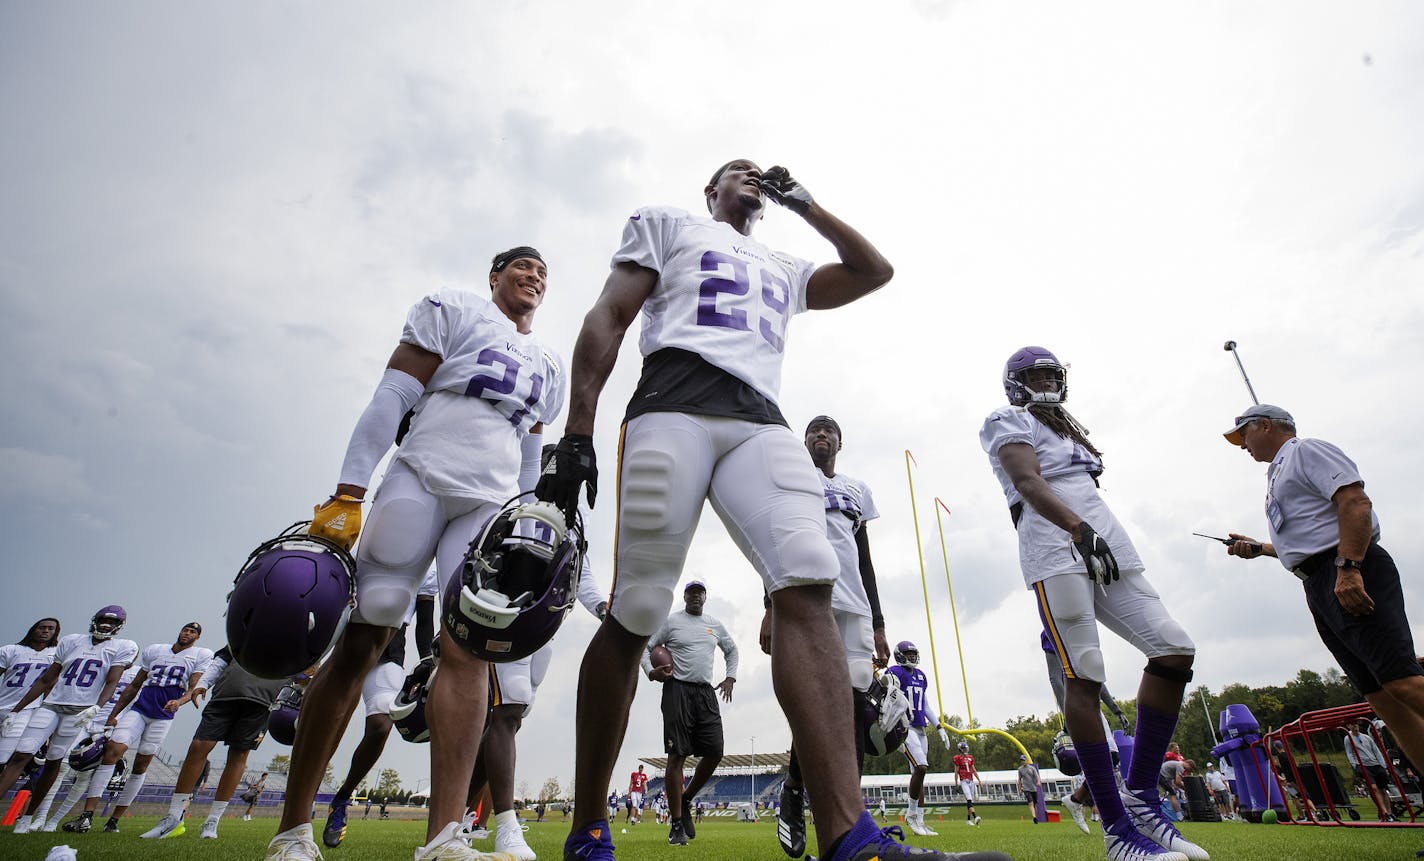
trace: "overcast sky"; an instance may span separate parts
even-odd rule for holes
[[[535,244],[550,262],[550,286],[535,329],[566,358],[630,211],[647,203],[701,210],[701,188],[713,168],[735,156],[788,167],[827,207],[869,236],[897,267],[892,284],[852,307],[794,321],[781,406],[797,431],[816,413],[835,415],[845,432],[841,469],[870,483],[884,517],[869,527],[892,639],[929,645],[903,453],[912,450],[945,712],[966,714],[932,503],[938,495],[953,513],[944,523],[974,718],[989,724],[1053,708],[1009,517],[976,435],[983,418],[1002,402],[1001,365],[1017,347],[1041,343],[1071,365],[1069,406],[1105,453],[1104,495],[1133,536],[1166,603],[1198,642],[1197,682],[1268,684],[1333,665],[1312,630],[1297,581],[1272,560],[1239,562],[1190,532],[1264,534],[1263,469],[1219,437],[1250,400],[1223,340],[1235,339],[1260,397],[1294,411],[1303,434],[1337,442],[1359,464],[1418,614],[1424,533],[1418,397],[1424,330],[1424,7],[1409,3],[757,3],[641,3],[0,3],[0,27],[0,545],[4,551],[0,636],[16,640],[36,617],[56,613],[73,633],[107,602],[129,607],[127,635],[142,644],[170,640],[193,617],[208,625],[203,645],[221,646],[223,598],[244,556],[331,491],[353,422],[367,403],[412,302],[445,285],[483,290],[490,255],[515,244]],[[709,512],[684,573],[709,581],[708,612],[726,621],[743,650],[735,701],[724,709],[728,752],[785,750],[789,741],[757,643],[760,583]],[[571,779],[574,677],[594,620],[579,609],[560,632],[555,662],[524,732],[518,779],[535,793],[545,778]],[[630,336],[598,415],[604,486],[589,536],[599,579],[609,583],[616,429],[640,362]],[[614,782],[661,748],[656,684],[642,683]],[[796,217],[776,209],[758,229],[764,242],[816,261],[833,250]],[[1131,698],[1143,660],[1121,641],[1107,641],[1109,687]],[[382,761],[412,785],[428,776],[427,749],[392,740]],[[166,746],[181,756],[196,719],[187,713]],[[351,732],[337,756],[341,772],[357,735]]]

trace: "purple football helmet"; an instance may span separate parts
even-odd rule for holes
[[[268,721],[267,734],[276,742],[290,747],[295,739],[296,728],[304,689],[294,683],[282,689],[271,708]]]
[[[91,637],[96,640],[106,640],[111,638],[119,632],[126,622],[127,614],[123,607],[116,605],[107,605],[96,612],[91,620],[90,631]]]
[[[910,726],[909,703],[900,687],[898,679],[893,674],[886,673],[876,675],[866,693],[862,721],[865,728],[865,751],[872,756],[881,756],[898,750],[908,737]]]
[[[109,739],[109,733],[102,733],[85,737],[73,748],[68,757],[69,766],[77,772],[86,772],[94,770],[101,764]]]
[[[457,645],[479,658],[493,662],[510,662],[529,656],[550,640],[574,603],[585,548],[581,518],[566,528],[564,516],[555,505],[543,502],[519,504],[517,497],[496,514],[468,549],[457,575],[451,578],[444,595],[443,624]]]
[[[895,647],[893,654],[894,660],[900,665],[913,667],[918,665],[919,659],[919,651],[916,645],[910,641],[900,641]]]
[[[1004,388],[1010,403],[1017,406],[1023,406],[1032,403],[1057,404],[1067,400],[1066,367],[1047,349],[1035,346],[1027,346],[1014,353],[1006,363],[1003,374]],[[1056,391],[1043,392],[1037,391],[1029,384],[1025,376],[1031,370],[1046,370],[1052,373],[1058,383]]]
[[[394,726],[404,740],[415,743],[428,743],[430,735],[425,715],[426,702],[438,668],[433,658],[426,658],[421,661],[407,678],[392,704],[390,715]]]
[[[306,522],[298,523],[254,549],[242,567],[228,599],[226,630],[231,652],[238,664],[255,676],[270,679],[288,678],[314,665],[328,652],[343,629],[355,604],[355,563],[349,553],[329,540],[305,534]]]

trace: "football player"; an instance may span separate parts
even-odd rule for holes
[[[977,815],[975,808],[979,778],[974,757],[970,752],[969,744],[962,739],[957,745],[958,751],[952,759],[961,792],[965,798],[967,809],[966,823],[972,825],[978,825],[981,820]]]
[[[118,762],[131,747],[137,745],[137,752],[123,790],[104,829],[104,833],[118,833],[120,820],[144,784],[148,766],[166,738],[178,709],[191,700],[193,690],[201,679],[203,669],[213,657],[213,651],[196,645],[203,628],[195,620],[182,626],[174,644],[160,643],[145,647],[140,654],[139,672],[110,711],[104,724],[113,730],[101,762],[91,779],[88,799],[80,817],[64,825],[64,831],[87,832],[90,828],[93,814]]]
[[[88,772],[88,776],[77,775],[57,808],[51,812],[51,806],[60,788],[61,781],[57,780],[54,786],[32,815],[32,821],[39,831],[50,833],[57,831],[62,821],[75,806],[89,797],[91,789],[97,794],[102,794],[117,781],[126,785],[126,763],[120,758],[110,778],[101,783],[93,779],[95,769]],[[125,669],[113,693],[90,724],[89,729],[104,727],[110,714],[141,669],[135,664]],[[110,733],[105,730],[90,736],[94,743],[103,744],[107,750]],[[82,743],[82,739],[71,751],[71,759]]]
[[[13,708],[25,694],[30,686],[52,663],[60,632],[60,621],[52,617],[45,617],[34,623],[19,643],[0,646],[0,691],[0,715],[4,716],[3,726],[0,726],[0,764],[7,763],[14,753],[20,737],[42,701],[36,697],[23,711],[11,712]]]
[[[94,614],[88,633],[66,635],[58,641],[52,663],[11,708],[12,714],[22,712],[42,696],[45,702],[31,718],[16,745],[16,749],[0,777],[0,797],[7,793],[18,779],[25,766],[46,743],[46,766],[33,787],[28,811],[15,823],[15,831],[23,833],[29,830],[32,816],[53,785],[69,752],[112,694],[124,671],[137,657],[138,647],[133,641],[115,637],[127,621],[126,611],[118,605],[107,605]]]
[[[416,622],[416,648],[420,658],[425,659],[432,654],[433,625],[440,584],[432,566],[427,572],[404,622],[391,638],[376,664],[367,675],[362,686],[362,698],[365,710],[365,723],[362,738],[353,753],[347,775],[330,802],[327,819],[323,831],[323,843],[331,849],[340,846],[346,834],[348,810],[353,794],[379,759],[393,727],[391,709],[404,682],[407,629],[412,621]]]
[[[575,348],[571,406],[564,437],[538,485],[538,495],[572,513],[581,487],[593,504],[598,482],[593,440],[597,405],[628,327],[641,312],[643,369],[621,429],[615,578],[608,617],[590,644],[581,669],[577,715],[576,810],[565,858],[604,859],[614,857],[608,824],[589,802],[607,789],[618,755],[645,642],[667,616],[704,501],[711,504],[760,577],[774,604],[773,673],[777,695],[799,742],[821,848],[825,861],[877,857],[897,860],[905,851],[863,811],[855,766],[849,680],[829,605],[838,565],[826,537],[823,498],[810,458],[777,407],[787,326],[794,313],[843,306],[885,285],[894,271],[870,242],[820,205],[783,167],[764,170],[748,159],[736,159],[716,169],[702,192],[710,219],[670,207],[645,207],[629,217],[602,294],[588,313]],[[840,261],[821,266],[775,251],[751,236],[770,199],[790,209],[833,245]]]
[[[839,564],[839,575],[832,590],[832,610],[842,640],[851,681],[857,768],[862,767],[866,730],[866,695],[874,676],[874,667],[887,665],[890,655],[869,546],[867,523],[879,516],[870,488],[860,480],[836,471],[837,456],[842,447],[841,428],[835,419],[824,415],[813,418],[804,432],[804,443],[819,474],[823,490],[827,534]],[[783,782],[778,805],[778,837],[784,851],[792,857],[800,857],[805,851],[805,799],[799,758],[793,745],[787,779]],[[770,653],[772,617],[768,596],[760,636],[762,651]]]
[[[893,655],[895,664],[886,671],[897,679],[902,692],[909,704],[911,729],[905,741],[904,752],[911,769],[908,805],[905,819],[913,833],[924,836],[934,836],[938,834],[925,824],[923,819],[924,783],[928,765],[927,729],[937,727],[941,741],[948,750],[950,745],[947,733],[928,698],[928,683],[926,675],[918,666],[920,654],[916,645],[908,640],[896,644]]]
[[[1002,378],[1009,405],[992,411],[982,426],[979,438],[1006,496],[1018,540],[1021,569],[1066,676],[1064,714],[1090,792],[1102,818],[1108,857],[1114,861],[1189,858],[1201,861],[1209,854],[1183,837],[1161,811],[1158,790],[1159,767],[1175,729],[1185,686],[1192,678],[1194,643],[1165,607],[1143,574],[1145,567],[1127,533],[1099,494],[1102,457],[1083,427],[1065,410],[1067,368],[1047,349],[1030,346],[1016,351],[1007,361]],[[1135,747],[1125,792],[1119,793],[1098,699],[1105,672],[1097,621],[1142,650],[1147,659],[1138,693]]]
[[[401,443],[372,501],[368,527],[356,553],[357,604],[323,671],[306,692],[295,739],[279,834],[269,844],[269,859],[306,859],[320,856],[310,828],[311,808],[322,776],[358,701],[361,684],[399,625],[432,559],[443,582],[457,570],[469,543],[503,504],[537,478],[543,425],[558,415],[567,383],[560,360],[543,345],[531,327],[547,287],[547,266],[536,248],[521,246],[495,255],[489,273],[490,299],[467,290],[446,289],[424,297],[410,309],[401,339],[372,398],[353,431],[334,494],[317,507],[309,531],[350,549],[360,532],[362,507],[374,469],[400,435]],[[417,861],[478,858],[461,826],[463,804],[482,733],[487,695],[487,664],[442,635],[441,683],[432,687],[425,714],[431,725],[431,793],[426,845],[416,853]]]

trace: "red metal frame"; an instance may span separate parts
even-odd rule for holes
[[[1290,820],[1282,824],[1359,827],[1424,827],[1424,822],[1418,821],[1421,811],[1415,809],[1392,762],[1386,757],[1386,768],[1405,805],[1409,820],[1394,822],[1374,820],[1347,820],[1340,815],[1329,790],[1311,738],[1313,733],[1330,732],[1346,733],[1346,726],[1363,718],[1372,719],[1376,712],[1367,702],[1306,713],[1296,720],[1264,735],[1260,740],[1252,743],[1252,748],[1261,746],[1265,761],[1271,765],[1270,772],[1284,805],[1289,796],[1277,773],[1271,743],[1278,740],[1283,743],[1292,778],[1305,800],[1310,797],[1303,784],[1290,741],[1298,738],[1311,758],[1309,766],[1312,770],[1321,789],[1331,818],[1326,821]],[[1381,751],[1387,748],[1372,723],[1370,733]],[[1368,771],[1361,769],[1367,786],[1373,793],[1374,782]],[[1260,765],[1257,761],[1258,777]]]

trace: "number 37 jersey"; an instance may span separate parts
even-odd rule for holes
[[[561,362],[533,333],[520,333],[515,324],[491,301],[471,291],[444,290],[424,298],[410,309],[401,340],[441,356],[442,361],[427,386],[396,458],[409,464],[427,490],[435,494],[503,502],[518,493],[517,481],[520,464],[520,440],[535,424],[552,422],[562,409],[568,380]]]
[[[816,265],[773,250],[727,224],[671,207],[644,207],[627,220],[620,246],[612,263],[630,262],[657,272],[660,278],[644,305],[639,349],[644,357],[669,346],[700,354],[703,359],[745,382],[775,404],[778,399],[783,355],[790,316],[806,310],[806,287]]]

